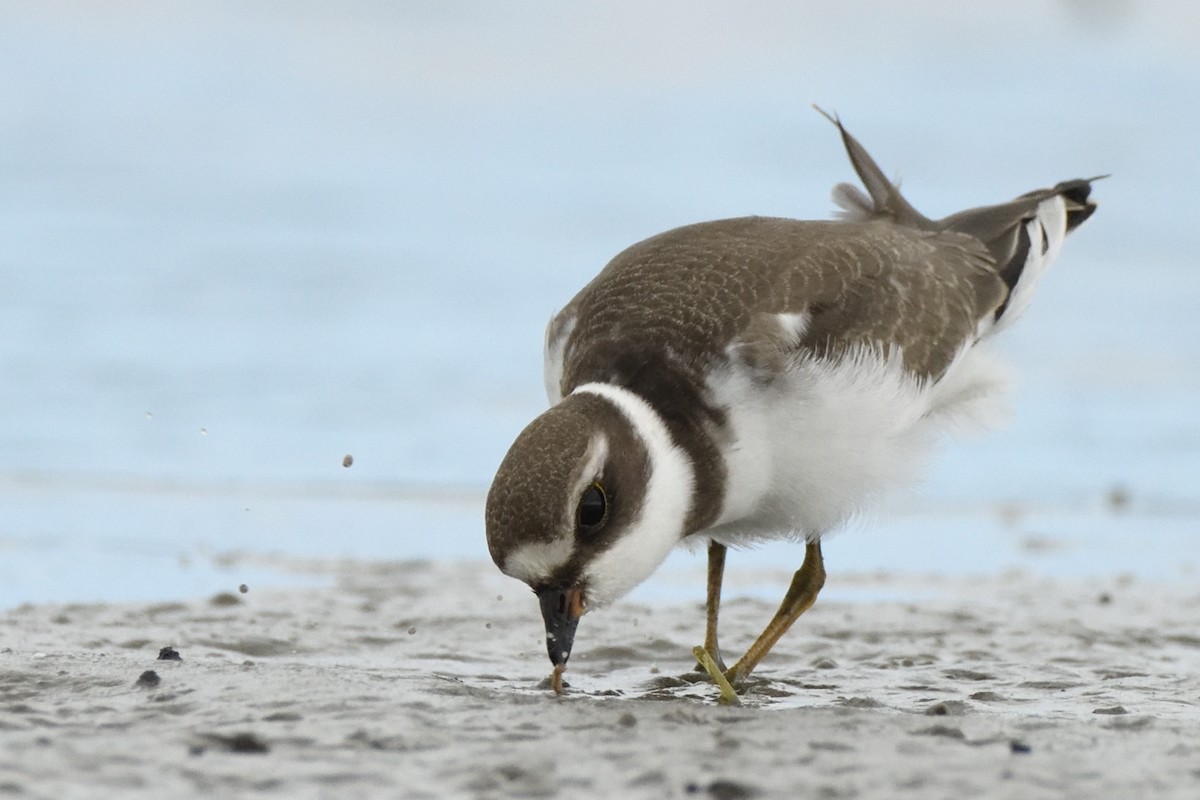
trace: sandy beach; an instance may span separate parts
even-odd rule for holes
[[[655,606],[621,604],[584,617],[564,697],[554,697],[542,683],[548,671],[534,598],[485,563],[339,563],[290,565],[331,579],[328,588],[268,593],[236,590],[196,603],[22,606],[0,616],[0,795],[37,798],[270,796],[289,797],[946,797],[1195,797],[1200,788],[1200,635],[1200,592],[1127,580],[1038,579],[1015,573],[984,580],[832,574],[830,592],[876,599],[820,602],[780,644],[736,708],[719,706],[712,686],[695,678],[689,651],[703,633],[701,603]],[[772,610],[761,600],[731,599],[723,616],[726,647],[737,647]],[[181,660],[158,660],[163,647],[174,648]],[[781,574],[752,576],[755,582],[786,580]]]
[[[0,241],[0,798],[750,798],[1199,798],[1200,786],[1200,285],[1195,228],[1200,138],[1200,4],[1178,0],[904,4],[683,2],[578,4],[39,2],[0,3]],[[829,219],[831,186],[854,177],[833,129],[809,104],[836,111],[921,211],[935,217],[1076,177],[1112,174],[1095,188],[1101,210],[1071,239],[1024,316],[996,345],[1017,376],[1011,426],[981,440],[948,441],[918,492],[829,541],[823,597],[765,660],[739,707],[721,707],[690,656],[703,637],[704,558],[677,553],[627,600],[583,618],[561,698],[544,686],[549,670],[535,596],[486,561],[482,500],[512,439],[546,405],[541,351],[547,318],[626,246],[677,225],[735,216]],[[799,557],[782,542],[731,557],[721,642],[743,649],[773,611]]]

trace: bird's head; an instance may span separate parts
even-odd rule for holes
[[[486,523],[489,552],[501,571],[528,584],[538,596],[546,628],[547,650],[553,665],[565,664],[570,654],[577,624],[583,613],[621,597],[650,575],[681,538],[692,499],[692,473],[686,457],[672,442],[664,424],[650,406],[630,391],[604,384],[588,384],[530,422],[511,446],[495,477],[487,498]]]

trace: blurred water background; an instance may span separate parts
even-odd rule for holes
[[[853,177],[834,131],[809,105],[834,109],[929,216],[1004,199],[1067,178],[1113,173],[1096,187],[1102,208],[1070,241],[1025,318],[1006,335],[1001,349],[1020,375],[1010,427],[980,440],[949,443],[920,490],[892,504],[892,513],[828,544],[830,579],[845,570],[982,573],[1006,570],[1195,581],[1200,557],[1200,233],[1200,157],[1200,5],[1180,0],[1012,0],[1003,4],[839,2],[292,2],[10,2],[0,4],[0,607],[39,601],[166,599],[303,579],[272,566],[296,558],[485,559],[481,507],[492,473],[516,433],[544,406],[540,349],[546,318],[625,245],[680,223],[748,214],[827,218],[831,185]],[[799,549],[778,545],[740,556],[729,568],[798,564]],[[667,571],[697,569],[700,558],[674,555]],[[668,577],[638,591],[677,591]],[[700,583],[678,587],[702,600]]]

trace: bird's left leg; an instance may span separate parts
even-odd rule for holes
[[[718,640],[718,618],[727,546],[711,540],[708,547],[707,595],[706,603],[707,619],[706,625],[705,649],[723,673],[726,669],[720,651]],[[704,671],[703,666],[699,666],[697,671]]]
[[[743,657],[731,668],[725,671],[725,677],[734,685],[745,679],[778,640],[799,617],[812,606],[825,582],[825,573],[819,540],[807,543],[804,562],[796,573],[777,613]]]

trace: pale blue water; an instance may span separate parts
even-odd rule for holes
[[[896,517],[830,543],[838,568],[981,572],[1013,567],[1055,573],[1189,577],[1200,557],[1200,241],[1197,233],[1200,115],[1200,15],[1189,2],[1101,2],[1013,2],[985,10],[960,4],[787,3],[553,4],[251,4],[204,2],[167,10],[157,4],[15,3],[0,8],[0,607],[27,601],[181,597],[297,579],[262,566],[223,567],[222,553],[375,558],[485,558],[480,507],[492,473],[516,432],[543,407],[540,346],[545,319],[624,245],[677,224],[740,214],[828,217],[830,185],[853,177],[832,128],[807,106],[814,101],[834,110],[931,216],[1002,199],[1066,178],[1113,172],[1097,189],[1102,209],[1072,240],[1004,349],[1021,377],[1008,430],[947,448],[924,487]],[[1114,485],[1132,498],[1120,516],[1105,510]],[[793,555],[771,547],[746,558],[762,566]],[[1033,510],[1006,523],[997,509],[1012,505]]]

